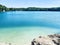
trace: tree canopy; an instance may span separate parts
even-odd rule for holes
[[[0,4],[0,12],[5,11],[3,10],[8,11],[60,11],[60,7],[55,7],[57,8],[53,7],[55,8],[42,8],[34,7],[22,8],[7,8],[7,7]]]

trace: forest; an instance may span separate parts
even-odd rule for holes
[[[33,7],[21,8],[9,8],[5,6],[0,4],[0,12],[7,11],[60,11],[60,7],[56,7],[50,8],[43,8]]]

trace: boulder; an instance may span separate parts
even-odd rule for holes
[[[33,42],[32,40],[31,45],[60,45],[60,34],[55,34],[51,35],[45,36],[40,36],[37,38],[33,39]]]

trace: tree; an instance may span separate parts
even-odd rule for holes
[[[6,10],[7,7],[0,4],[0,12],[4,10]]]

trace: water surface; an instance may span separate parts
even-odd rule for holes
[[[35,12],[31,11],[26,12],[28,11],[24,12],[26,11],[12,11],[10,12],[0,12],[0,42],[8,42],[15,43],[17,45],[29,45],[31,43],[32,39],[35,39],[33,38],[37,37],[41,35],[45,35],[43,36],[56,33],[60,33],[60,12],[50,12],[46,11],[48,12],[44,12],[36,11],[38,12],[34,11]]]

